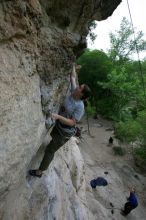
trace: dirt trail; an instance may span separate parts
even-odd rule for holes
[[[120,144],[114,137],[114,146],[121,146],[126,149],[126,155],[122,156],[115,156],[113,151],[112,146],[108,146],[108,140],[110,136],[113,136],[113,131],[109,129],[112,128],[111,122],[101,119],[96,120],[90,119],[89,123],[91,136],[88,135],[88,130],[87,123],[83,122],[83,137],[79,145],[82,154],[85,162],[86,175],[87,189],[87,199],[89,207],[96,220],[119,220],[126,219],[120,214],[120,210],[123,206],[126,201],[126,198],[129,194],[129,187],[136,186],[137,194],[139,198],[139,206],[134,210],[126,217],[127,219],[132,220],[146,220],[146,177],[137,172],[136,172],[133,159],[129,145]],[[90,186],[90,180],[91,180],[100,176],[104,177],[108,182],[108,186],[104,187],[97,187],[93,190]],[[106,171],[109,174],[105,174]],[[113,210],[113,213],[110,212]]]

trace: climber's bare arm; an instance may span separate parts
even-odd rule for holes
[[[52,113],[52,117],[54,120],[58,120],[62,123],[69,126],[74,126],[76,124],[76,120],[74,119],[69,119],[62,116],[58,114],[54,113]]]

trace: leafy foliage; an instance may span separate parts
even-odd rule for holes
[[[123,18],[120,27],[120,28],[115,34],[111,33],[110,34],[111,49],[109,51],[110,56],[113,61],[114,62],[119,61],[119,63],[122,63],[129,59],[129,56],[137,52],[137,50],[140,51],[144,51],[146,48],[146,43],[142,38],[144,35],[142,31],[137,32],[134,37],[133,33],[133,29],[131,26],[131,25],[128,20],[124,17]]]
[[[146,164],[146,148],[140,147],[142,148],[136,148],[134,151],[135,154],[139,156],[141,156],[139,157],[145,160],[145,166]]]
[[[129,141],[127,142],[136,141],[138,137],[140,137],[141,126],[137,121],[131,120],[129,120],[125,122],[121,121],[117,123],[116,122],[115,129],[115,133],[117,137],[123,141]]]
[[[79,82],[88,84],[92,91],[92,95],[91,104],[96,106],[97,108],[97,103],[99,99],[100,96],[105,95],[106,95],[107,91],[104,90],[106,89],[102,89],[102,85],[101,87],[97,82],[97,81],[101,81],[102,82],[107,81],[107,74],[110,73],[110,72],[112,68],[112,64],[110,61],[109,57],[102,51],[97,50],[89,51],[91,50],[86,50],[84,54],[78,59],[78,63],[83,66],[82,67],[81,70],[79,74]]]
[[[139,111],[138,115],[137,119],[136,119],[138,123],[139,123],[141,127],[140,131],[141,137],[142,137],[144,146],[146,147],[146,110],[144,110],[140,112]]]
[[[88,104],[86,108],[86,113],[87,111],[88,116],[92,116],[93,118],[94,114],[95,116],[96,110],[94,106],[91,106],[90,102],[88,102]]]
[[[97,112],[101,114],[105,117],[112,119],[116,122],[115,127],[116,136],[121,139],[129,142],[139,140],[140,145],[138,151],[135,151],[135,154],[140,155],[145,155],[146,143],[146,96],[145,92],[146,78],[146,60],[141,61],[135,61],[130,58],[137,50],[140,52],[144,51],[146,48],[146,41],[143,40],[143,33],[140,31],[133,36],[133,30],[126,18],[123,18],[122,23],[121,21],[120,29],[115,32],[117,33],[110,33],[111,47],[107,54],[105,52],[97,50],[86,50],[84,54],[78,59],[78,63],[82,65],[82,68],[79,74],[79,82],[88,84],[92,91],[92,97],[90,100],[90,104],[89,112],[92,112],[95,106]]]
[[[140,167],[141,170],[145,172],[146,170],[146,148],[142,147],[134,149],[134,155],[133,153],[135,161],[135,162],[138,167]]]
[[[132,118],[126,121],[120,121],[115,124],[115,128],[117,137],[121,139],[121,140],[125,140],[129,142],[132,141],[136,141],[137,139],[141,140],[141,141],[145,146],[146,144],[146,114],[146,110],[142,110],[144,111],[138,112],[138,115],[136,119],[132,119]]]

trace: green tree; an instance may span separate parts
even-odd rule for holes
[[[128,109],[134,113],[134,109],[141,110],[145,107],[145,90],[144,86],[145,82],[145,74],[142,75],[141,66],[140,65],[140,61],[134,61],[130,59],[130,56],[137,52],[137,50],[141,52],[146,49],[146,42],[142,39],[144,35],[141,30],[135,34],[135,38],[133,33],[133,29],[131,25],[125,17],[121,21],[120,29],[114,33],[110,33],[110,37],[111,47],[108,52],[111,59],[114,65],[114,69],[108,76],[108,82],[99,83],[105,88],[108,88],[112,92],[112,96],[111,100],[117,116],[121,119],[127,110]],[[146,69],[145,61],[143,65]]]
[[[84,54],[79,58],[77,62],[82,66],[81,70],[79,74],[79,82],[88,84],[92,91],[92,93],[91,104],[96,106],[97,109],[98,101],[98,100],[108,92],[104,89],[102,89],[102,86],[97,83],[98,81],[102,82],[106,82],[107,80],[107,76],[110,72],[112,68],[112,64],[109,58],[103,51],[95,50],[86,50]]]
[[[109,90],[111,94],[110,98],[111,106],[110,104],[111,110],[111,115],[109,115],[113,118],[112,116],[113,114],[116,119],[116,117],[120,119],[122,118],[123,114],[127,112],[128,114],[128,106],[131,107],[133,106],[133,102],[135,106],[135,103],[136,97],[139,90],[139,79],[136,77],[129,79],[129,75],[126,70],[124,66],[123,66],[119,69],[114,69],[107,75],[108,81],[106,82],[98,82],[102,87],[103,89],[107,89]]]
[[[134,36],[133,29],[131,25],[128,20],[124,17],[123,18],[120,27],[121,28],[114,33],[110,33],[110,39],[111,47],[109,51],[109,54],[113,62],[119,61],[119,63],[122,63],[129,59],[130,56],[137,52],[137,50],[140,52],[144,51],[146,48],[146,41],[142,40],[144,35],[142,31],[135,33],[135,38]]]
[[[80,83],[87,83],[91,87],[93,94],[91,101],[91,106],[94,105],[96,106],[96,110],[99,110],[102,114],[115,120],[126,120],[137,117],[137,113],[145,108],[144,85],[146,81],[146,61],[141,62],[141,66],[144,67],[143,81],[142,79],[142,75],[140,71],[139,61],[132,60],[129,56],[136,52],[136,47],[142,52],[146,47],[146,42],[142,39],[143,33],[141,32],[137,32],[135,40],[133,37],[133,31],[131,27],[129,22],[124,17],[120,26],[120,30],[116,31],[117,34],[110,34],[111,40],[111,48],[107,54],[102,51],[96,50],[86,50],[84,54],[79,58],[78,63],[82,65],[82,68],[79,75],[79,79]]]

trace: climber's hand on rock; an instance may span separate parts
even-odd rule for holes
[[[52,119],[54,120],[58,120],[60,116],[61,115],[55,114],[57,113],[52,113]]]

